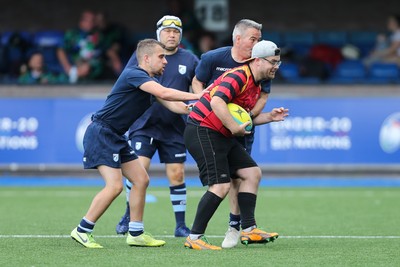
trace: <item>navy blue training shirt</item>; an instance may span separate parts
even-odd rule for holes
[[[138,119],[152,104],[152,95],[140,89],[139,86],[149,81],[157,81],[153,78],[145,71],[137,66],[126,66],[114,85],[102,108],[94,114],[94,119],[100,120],[115,129],[120,134],[125,134],[134,121]]]
[[[212,50],[202,54],[200,62],[196,69],[196,78],[207,86],[208,86],[212,83],[221,75],[226,71],[243,65],[245,63],[239,63],[234,60],[231,53],[232,46],[227,46]],[[271,80],[266,80],[261,82],[261,90],[269,94],[271,89]]]
[[[186,124],[186,115],[182,115],[174,113],[163,106],[159,102],[154,102],[150,108],[139,118],[134,122],[129,131],[129,138],[140,135],[150,136],[161,141],[168,141],[172,140],[183,143],[183,134]],[[180,47],[174,55],[166,55],[166,59],[168,62],[163,75],[157,77],[159,81],[163,86],[180,90],[181,91],[189,92],[190,86],[195,73],[195,69],[199,61],[197,57],[191,52]],[[136,53],[134,53],[127,64],[128,66],[137,64]]]

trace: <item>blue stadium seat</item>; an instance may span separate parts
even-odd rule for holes
[[[43,31],[39,31],[34,34],[33,43],[36,47],[53,47],[62,45],[64,36],[64,32],[62,31],[49,30],[45,30]]]
[[[397,64],[391,63],[374,63],[369,67],[368,72],[367,81],[371,83],[396,83],[400,81],[400,72],[399,68]]]
[[[300,72],[299,66],[295,63],[289,62],[283,62],[281,66],[279,67],[278,74],[282,79],[284,81],[289,83],[302,84],[314,84],[321,83],[319,79],[315,77],[301,77]]]
[[[338,64],[333,72],[332,76],[329,80],[329,83],[364,83],[367,75],[367,72],[365,67],[362,62],[363,61],[357,60],[346,60]]]
[[[21,65],[27,60],[27,55],[31,47],[32,43],[32,37],[30,33],[26,31],[6,31],[2,33],[0,43],[2,47],[2,61],[3,61],[2,65],[6,64],[5,70],[3,66],[2,71],[11,77],[17,77],[19,74]]]
[[[369,53],[373,48],[376,42],[376,38],[378,34],[378,32],[374,31],[352,31],[354,32],[349,32],[349,42],[359,48],[361,53],[361,57],[363,57],[369,54]]]
[[[64,37],[64,31],[46,30],[42,30],[44,31],[39,31],[34,34],[33,43],[35,50],[39,51],[43,54],[46,65],[49,70],[57,73],[64,72],[62,68],[57,57],[57,51],[58,47],[62,46]]]
[[[276,31],[272,31],[266,30],[262,32],[262,39],[264,40],[268,40],[274,42],[279,47],[283,47],[284,45],[284,44],[281,33]]]
[[[307,32],[300,31],[296,32],[286,32],[282,33],[283,44],[284,43],[286,47],[291,48],[294,52],[294,53],[298,55],[303,56],[307,55],[309,53],[310,49],[315,43],[315,36],[313,32]]]
[[[298,79],[300,77],[299,68],[297,64],[289,62],[285,62],[280,66],[278,71],[281,77],[286,80],[294,79]]]
[[[349,42],[348,39],[347,32],[343,31],[322,31],[316,33],[315,42],[318,44],[323,44],[332,46],[340,48]]]
[[[15,34],[19,34],[19,35],[22,39],[24,41],[29,44],[33,43],[32,42],[32,36],[30,32],[24,31],[18,31],[20,32],[14,31],[6,31],[2,33],[1,36],[0,44],[4,46],[9,44],[11,37]]]

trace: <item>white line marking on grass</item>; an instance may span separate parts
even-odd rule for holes
[[[278,238],[297,239],[341,239],[396,239],[400,239],[400,236],[281,236]],[[70,238],[70,235],[0,235],[0,238]],[[119,235],[96,235],[96,238],[125,238],[125,236]],[[155,235],[155,237],[164,238],[176,238],[172,235]],[[222,238],[225,236],[215,235],[207,235],[207,237],[212,238]]]
[[[282,238],[301,239],[341,239],[339,238],[346,239],[399,239],[400,237],[400,236],[281,236],[279,238],[283,237]]]

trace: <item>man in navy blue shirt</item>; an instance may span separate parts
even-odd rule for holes
[[[160,104],[155,103],[130,127],[129,134],[129,138],[131,141],[131,145],[144,167],[149,170],[152,157],[158,151],[160,163],[165,163],[166,172],[170,185],[170,198],[175,216],[176,225],[174,235],[177,237],[185,237],[189,235],[190,231],[186,225],[185,221],[186,201],[186,187],[184,179],[184,163],[186,160],[186,149],[184,144],[183,135],[186,124],[186,116],[181,115],[171,112]],[[174,16],[166,15],[157,22],[157,39],[166,46],[166,58],[168,63],[163,74],[158,79],[163,86],[175,88],[182,91],[189,92],[192,81],[195,74],[195,69],[199,61],[197,57],[191,52],[185,49],[179,47],[182,36],[182,22],[178,17]],[[124,234],[128,231],[129,215],[129,199],[127,198],[127,208],[125,213],[116,227],[117,234]],[[137,65],[135,54],[133,54],[128,64]],[[128,179],[126,185],[127,197],[132,185]]]
[[[129,144],[125,134],[129,128],[154,102],[152,95],[172,111],[182,114],[189,114],[188,106],[183,102],[168,102],[172,101],[186,101],[199,99],[202,94],[194,94],[164,87],[153,78],[162,74],[167,63],[165,56],[165,46],[156,40],[147,39],[140,42],[137,47],[136,54],[139,64],[126,66],[114,85],[102,108],[92,116],[92,122],[86,130],[83,142],[84,148],[83,163],[85,169],[98,169],[105,182],[105,186],[94,198],[87,212],[77,227],[72,230],[71,237],[84,247],[91,248],[103,248],[94,239],[92,233],[96,222],[123,190],[123,175],[134,184],[134,189],[130,193],[130,214],[129,231],[126,241],[129,246],[136,246],[155,247],[164,245],[166,241],[154,239],[151,235],[144,233],[143,218],[146,192],[149,182],[148,174]]]
[[[221,75],[226,71],[244,64],[251,56],[253,46],[261,40],[262,32],[262,25],[254,21],[247,19],[241,19],[235,26],[232,34],[233,46],[228,46],[209,51],[201,56],[200,62],[196,70],[196,75],[193,81],[193,92],[199,92],[211,84]],[[223,248],[232,248],[238,244],[240,233],[240,212],[237,200],[237,194],[241,179],[232,179],[229,193],[230,213],[229,227],[222,245]],[[261,82],[262,90],[257,103],[250,113],[251,117],[254,117],[261,113],[267,101],[270,92],[271,80],[265,80]],[[254,127],[252,133],[243,137],[236,137],[250,155],[254,138]]]

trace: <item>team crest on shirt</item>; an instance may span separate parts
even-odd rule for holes
[[[186,73],[187,69],[188,68],[184,65],[179,65],[178,68],[179,73],[183,75],[184,74]]]
[[[113,158],[114,162],[118,162],[119,158],[119,154],[113,154]]]
[[[136,142],[135,144],[135,148],[136,150],[140,150],[142,145],[142,142]]]

